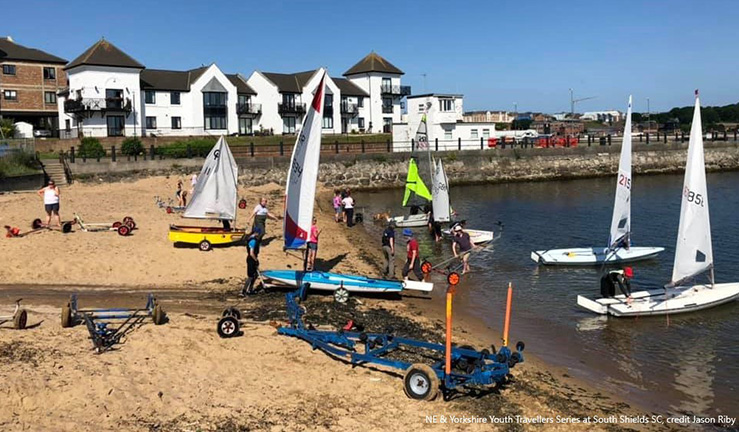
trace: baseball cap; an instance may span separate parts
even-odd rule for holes
[[[403,236],[411,237],[413,236],[413,232],[409,228],[405,228],[403,231]]]

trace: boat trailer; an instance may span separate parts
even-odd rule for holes
[[[15,302],[15,307],[14,311],[12,315],[0,315],[0,325],[12,321],[13,323],[13,328],[18,330],[25,329],[27,324],[27,311],[20,306],[21,299],[17,299]]]
[[[110,349],[116,344],[129,332],[137,326],[142,324],[146,318],[151,317],[155,325],[165,324],[166,314],[153,295],[149,292],[146,305],[142,309],[117,308],[79,309],[76,294],[72,294],[68,303],[62,308],[61,317],[61,324],[63,328],[69,328],[80,322],[84,322],[90,335],[94,350],[99,354]],[[112,328],[113,322],[119,322],[118,327]]]
[[[79,215],[76,212],[74,215],[75,221],[80,227],[82,231],[89,232],[115,231],[122,236],[127,236],[136,228],[136,224],[132,217],[128,216],[124,217],[122,221],[118,221],[110,223],[85,223]]]
[[[21,233],[20,228],[7,225],[3,226],[6,230],[6,238],[20,238],[38,232],[48,230],[60,231],[65,234],[71,232],[75,221],[62,221],[62,224],[60,228],[53,228],[47,225],[44,225],[40,218],[35,218],[31,224],[31,230]]]
[[[353,365],[376,364],[405,371],[404,380],[404,391],[408,397],[419,400],[433,400],[441,392],[445,399],[460,388],[479,390],[507,383],[510,377],[510,369],[524,360],[522,352],[525,346],[523,342],[517,342],[515,353],[508,347],[507,333],[510,314],[510,287],[504,339],[504,346],[497,350],[493,347],[478,351],[473,348],[453,346],[451,342],[451,302],[455,289],[455,285],[450,285],[447,294],[447,320],[446,345],[395,336],[391,327],[383,333],[371,333],[341,330],[337,331],[320,331],[302,321],[307,309],[299,303],[304,299],[309,286],[305,283],[298,290],[285,294],[290,325],[278,328],[278,334],[295,337],[310,343],[313,349],[320,349],[330,356],[348,361]],[[444,359],[431,364],[410,362],[386,357],[396,350],[403,350],[407,348],[429,351]],[[239,316],[227,309],[218,324],[218,332],[221,337],[231,337],[239,334]]]

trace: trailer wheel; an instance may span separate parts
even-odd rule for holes
[[[129,216],[125,216],[127,217],[124,217],[122,221],[123,221],[124,225],[125,224],[130,221],[131,222],[133,222],[133,218]]]
[[[217,328],[218,335],[222,338],[229,338],[233,337],[237,335],[239,331],[239,321],[235,318],[231,316],[227,316],[220,319],[218,323]]]
[[[43,224],[41,219],[39,218],[37,218],[32,221],[32,226],[31,224],[32,229],[37,229],[41,228]]]
[[[166,213],[168,214],[172,214],[173,212],[173,210],[171,206],[167,206],[166,209]]]
[[[222,315],[223,316],[221,317],[232,316],[238,320],[240,320],[242,316],[240,310],[235,307],[231,306],[223,310]]]
[[[119,221],[117,221],[112,224],[113,229],[114,228],[117,228],[123,225],[124,224]]]
[[[72,231],[73,222],[64,222],[62,226],[62,233],[66,234]]]
[[[349,297],[349,292],[344,288],[338,288],[334,293],[334,298],[336,302],[343,304],[347,302]]]
[[[71,308],[69,303],[62,308],[61,317],[61,324],[62,328],[67,328],[72,327],[73,322],[72,324]]]
[[[437,396],[439,389],[439,380],[436,374],[432,368],[425,364],[416,363],[407,369],[404,378],[404,390],[407,396],[413,399],[420,400],[431,401]]]
[[[432,264],[426,260],[424,260],[421,265],[421,269],[424,274],[427,274],[431,272],[432,268]]]
[[[130,221],[124,222],[125,225],[129,227],[130,230],[134,230],[136,227],[136,223],[132,220],[128,220]]]
[[[247,201],[246,200],[242,198],[239,202],[238,204],[238,208],[241,209],[246,209],[247,205]]]
[[[17,329],[21,330],[26,328],[27,320],[27,312],[25,309],[21,309],[15,314],[14,319],[14,328]]]
[[[199,247],[201,251],[207,251],[211,250],[211,244],[208,240],[204,240],[200,242]]]
[[[164,324],[165,320],[166,314],[161,306],[157,304],[154,308],[152,315],[153,321],[155,325],[160,325]]]
[[[131,231],[129,227],[125,225],[121,225],[117,227],[117,233],[122,236],[127,236],[130,232]]]

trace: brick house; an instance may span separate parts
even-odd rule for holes
[[[58,136],[58,125],[57,92],[66,86],[67,81],[66,74],[63,69],[66,60],[37,49],[26,47],[18,44],[10,37],[0,37],[0,117],[9,118],[16,122],[26,122],[32,124],[35,130],[49,131],[52,136]]]

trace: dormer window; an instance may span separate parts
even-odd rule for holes
[[[452,99],[440,99],[440,111],[443,112],[453,112],[454,110],[454,100]]]

